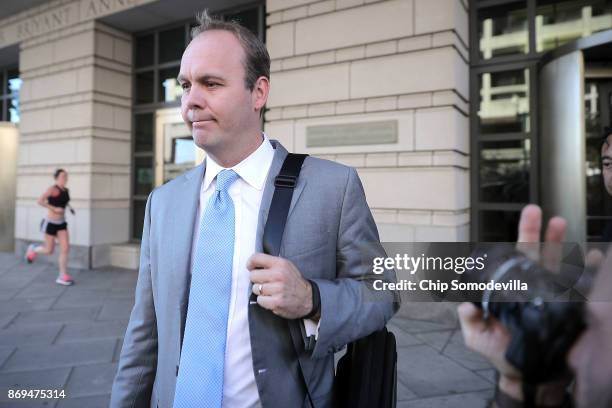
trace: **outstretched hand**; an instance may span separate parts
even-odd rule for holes
[[[506,360],[505,354],[511,339],[509,331],[494,317],[490,316],[485,320],[482,311],[471,303],[461,303],[458,308],[458,314],[466,346],[487,358],[500,374],[499,386],[505,393],[518,399],[522,399],[521,380],[520,372]],[[521,212],[518,235],[517,249],[534,261],[539,261],[547,268],[551,270],[557,270],[560,264],[561,255],[560,244],[564,240],[566,229],[566,221],[560,217],[551,218],[546,229],[544,241],[544,247],[541,252],[539,246],[542,223],[542,211],[537,205],[527,205]]]

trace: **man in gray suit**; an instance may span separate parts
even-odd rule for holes
[[[265,46],[251,33],[237,24],[213,20],[204,13],[182,58],[179,78],[183,91],[181,111],[196,144],[207,152],[206,162],[151,192],[147,200],[135,302],[125,336],[111,398],[111,407],[311,407],[333,407],[334,354],[350,342],[382,328],[398,308],[400,299],[392,292],[372,293],[373,280],[394,281],[393,270],[374,276],[368,259],[385,255],[357,173],[350,167],[311,157],[306,158],[293,195],[279,257],[262,254],[262,237],[274,188],[274,181],[288,152],[277,142],[261,132],[261,114],[268,96],[270,60]],[[252,292],[258,301],[248,301]]]

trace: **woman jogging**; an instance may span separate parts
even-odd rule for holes
[[[57,239],[60,246],[59,265],[59,275],[55,282],[61,285],[71,285],[75,282],[67,272],[67,268],[69,249],[69,237],[65,215],[67,205],[74,215],[74,211],[68,204],[70,199],[69,192],[66,186],[68,175],[64,169],[57,169],[54,174],[55,184],[47,189],[47,191],[38,199],[38,204],[48,209],[47,216],[41,221],[41,230],[45,235],[45,246],[32,244],[28,246],[25,257],[28,263],[32,263],[38,254],[45,255],[50,255],[54,253],[55,241]]]

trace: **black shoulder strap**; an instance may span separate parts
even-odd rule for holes
[[[294,189],[296,185],[303,162],[308,155],[304,154],[295,154],[289,153],[285,159],[279,173],[276,177],[274,183],[275,187],[264,231],[263,240],[263,247],[264,253],[275,256],[279,256],[281,243],[291,202]]]
[[[295,154],[289,153],[285,159],[279,173],[276,177],[274,182],[275,188],[270,206],[262,240],[264,253],[275,256],[279,255],[283,235],[293,194],[301,169],[303,162],[308,155],[304,154]],[[313,401],[305,375],[302,369],[297,348],[291,326],[292,322],[288,322],[293,345],[295,350],[300,372],[311,407],[314,407]],[[302,335],[305,335],[304,329],[301,323]]]

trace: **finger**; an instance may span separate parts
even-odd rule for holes
[[[278,272],[274,269],[254,269],[250,271],[250,281],[254,284],[260,284],[272,282],[278,280]]]
[[[529,205],[525,206],[521,212],[519,224],[518,237],[518,242],[539,242],[540,236],[542,216],[542,212],[539,206],[530,203]]]
[[[457,309],[459,318],[461,323],[465,323],[471,325],[475,323],[479,323],[480,321],[484,321],[483,316],[483,311],[470,302],[464,302],[459,305]]]
[[[550,271],[559,272],[561,268],[562,252],[562,243],[564,239],[567,225],[565,219],[558,217],[554,217],[549,220],[545,235],[545,242],[542,254],[542,265]]]
[[[539,246],[542,217],[542,210],[536,205],[530,204],[523,208],[520,218],[518,232],[518,238],[516,246],[517,250],[525,254],[529,258],[535,262],[537,262],[539,258],[539,254],[540,244]]]
[[[254,253],[248,260],[246,265],[247,269],[251,271],[258,268],[270,268],[276,263],[277,257],[262,253]]]
[[[276,310],[278,302],[278,300],[277,296],[263,296],[261,295],[257,297],[257,303],[263,308],[267,310],[269,310],[275,313],[276,314],[275,310]]]
[[[585,258],[585,266],[587,267],[594,268],[598,268],[602,265],[605,258],[603,253],[601,250],[597,249],[591,249],[587,254]]]
[[[264,284],[253,284],[252,288],[252,292],[256,295],[261,296],[259,295],[268,296],[273,296],[278,294],[282,294],[284,286],[278,282],[269,282]]]
[[[561,242],[565,239],[565,235],[567,227],[567,223],[565,219],[558,216],[556,216],[550,219],[546,230],[545,239],[546,242]]]

